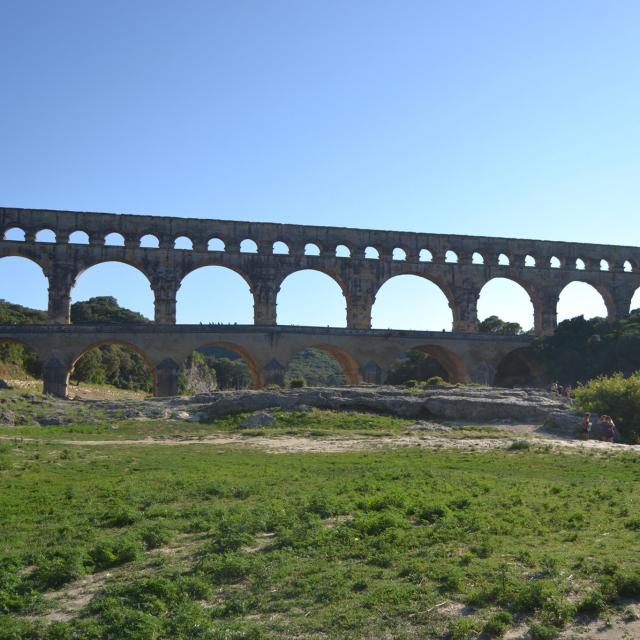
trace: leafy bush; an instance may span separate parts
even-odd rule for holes
[[[610,415],[613,419],[620,434],[625,440],[632,442],[640,441],[640,371],[626,378],[620,372],[609,376],[601,376],[577,387],[575,391],[576,408],[580,411]]]
[[[513,622],[512,615],[506,611],[500,611],[493,614],[486,623],[483,630],[489,637],[502,637],[508,628],[510,628]]]
[[[111,538],[104,540],[98,542],[90,552],[90,556],[96,569],[105,569],[123,564],[137,559],[140,555],[142,551],[141,542],[137,539],[130,536],[123,536],[119,538]]]
[[[83,562],[83,556],[80,550],[71,548],[44,558],[39,562],[34,572],[31,576],[31,580],[39,589],[53,589],[58,588],[67,583],[78,578],[84,574],[85,570]]]
[[[426,386],[432,386],[441,387],[450,386],[448,382],[440,376],[432,376],[426,380]]]
[[[461,618],[450,623],[448,636],[449,640],[469,640],[477,636],[478,624],[473,618]]]
[[[559,631],[557,628],[549,626],[537,624],[533,624],[530,628],[530,636],[531,640],[551,640],[555,639],[559,635]]]
[[[298,378],[294,378],[289,381],[289,384],[290,388],[301,388],[305,387],[306,383],[304,378],[300,377]]]

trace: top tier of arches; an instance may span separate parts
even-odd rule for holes
[[[550,269],[613,272],[637,272],[640,268],[640,248],[532,240],[412,233],[343,228],[165,217],[0,208],[0,231],[3,240],[32,243],[85,244],[96,247],[109,246],[123,246],[127,248],[204,252],[247,253],[275,255],[284,260],[292,257],[329,258],[463,265],[489,266],[508,269]]]

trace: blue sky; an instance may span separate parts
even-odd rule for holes
[[[0,196],[1,205],[242,219],[631,244],[639,237],[640,173],[640,3],[633,1],[476,2],[380,1],[164,1],[56,2],[24,0],[0,4],[0,80],[4,97],[0,103]],[[214,269],[194,274],[179,293],[178,321],[248,321],[249,295],[235,275]],[[381,291],[374,309],[374,326],[445,329],[451,320],[441,294],[430,283],[409,278]],[[344,304],[333,284],[318,274],[303,273],[284,284],[278,308],[281,323],[343,324]],[[111,293],[126,305],[151,315],[151,294],[144,280],[125,267],[105,265],[81,276],[73,300]],[[47,303],[42,281],[28,265],[0,259],[0,297],[41,308]],[[532,314],[525,296],[514,284],[495,282],[480,298],[480,317],[494,313],[530,326]],[[597,293],[579,291],[560,300],[560,317],[599,313]],[[398,312],[410,299],[413,314]]]

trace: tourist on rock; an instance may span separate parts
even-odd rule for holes
[[[584,414],[582,424],[582,436],[584,440],[589,440],[590,432],[592,424],[591,419],[591,413],[588,412]]]

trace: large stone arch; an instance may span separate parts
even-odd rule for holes
[[[532,307],[533,312],[532,323],[534,329],[538,324],[538,320],[541,316],[542,312],[542,303],[539,295],[531,283],[524,279],[511,274],[504,275],[502,274],[496,274],[483,282],[478,291],[476,302],[476,308],[477,308],[482,292],[488,284],[497,280],[506,280],[511,282],[520,287],[529,297]],[[504,320],[505,318],[500,318]]]
[[[220,347],[238,354],[246,364],[249,370],[252,380],[252,386],[257,389],[263,385],[263,381],[260,367],[254,355],[246,348],[235,342],[220,340],[213,340],[211,341],[206,341],[185,353],[181,359],[181,364],[188,358],[190,354],[203,348],[208,347]]]
[[[239,276],[248,285],[251,302],[255,315],[256,297],[255,284],[249,274],[235,265],[227,263],[221,260],[211,259],[195,264],[191,264],[180,271],[176,278],[175,284],[176,304],[177,305],[177,296],[181,289],[185,279],[201,270],[209,268],[220,269],[225,270]],[[176,315],[177,313],[177,306],[176,307]]]
[[[4,276],[0,279],[11,290],[11,294],[19,298],[11,300],[7,298],[7,302],[12,302],[28,307],[33,307],[46,309],[48,302],[48,293],[50,286],[50,277],[42,262],[29,255],[22,252],[11,251],[0,253],[0,264],[1,270],[10,269],[11,277],[5,280]],[[42,306],[38,306],[38,303],[30,296],[39,297],[42,293]],[[15,263],[9,268],[7,264],[16,259],[24,262],[19,265]],[[0,299],[5,298],[4,292],[0,289]],[[29,300],[22,298],[25,294],[29,296]]]
[[[513,349],[504,354],[499,360],[495,369],[494,384],[497,386],[523,386],[540,383],[544,377],[544,367],[535,359],[530,346],[526,346]]]
[[[120,263],[133,268],[141,273],[147,280],[151,289],[154,274],[151,270],[152,264],[147,267],[137,261],[125,256],[102,256],[99,259],[79,262],[79,268],[73,274],[73,286],[75,286],[79,278],[90,269],[108,263]]]
[[[372,317],[376,300],[382,287],[393,280],[405,276],[414,276],[419,278],[436,286],[440,292],[444,295],[451,313],[452,319],[452,327],[454,327],[460,316],[460,310],[456,299],[454,290],[444,278],[441,278],[434,274],[421,272],[413,269],[404,269],[400,272],[389,273],[379,280],[372,297],[370,313]]]
[[[415,345],[411,350],[421,351],[429,355],[438,361],[445,369],[449,376],[449,381],[453,383],[458,383],[467,382],[470,378],[468,370],[461,357],[449,349],[440,345],[427,344]]]
[[[277,306],[280,302],[280,296],[282,292],[282,286],[289,278],[298,274],[308,271],[319,273],[327,277],[334,283],[338,285],[344,301],[345,307],[344,326],[347,326],[349,315],[350,298],[347,284],[345,280],[335,271],[318,266],[312,265],[304,265],[281,273],[277,281],[275,302]],[[276,313],[276,324],[281,324],[278,318]]]
[[[293,353],[286,363],[285,368],[293,357],[305,349],[316,349],[324,352],[333,357],[340,367],[348,385],[355,385],[362,382],[362,376],[359,364],[349,352],[337,346],[326,343],[312,343],[300,350]]]
[[[105,346],[115,345],[127,348],[140,355],[148,366],[152,376],[153,390],[153,396],[158,395],[158,378],[157,363],[138,345],[132,342],[118,338],[106,338],[95,341],[83,346],[80,351],[74,352],[69,358],[66,368],[65,394],[75,367],[81,357],[94,348]]]
[[[601,297],[604,303],[607,314],[607,319],[611,321],[616,319],[618,315],[618,310],[615,297],[610,289],[597,280],[589,277],[575,276],[564,281],[558,289],[555,304],[556,314],[561,295],[569,285],[577,282],[586,284],[592,287]],[[628,313],[628,309],[623,311]]]

